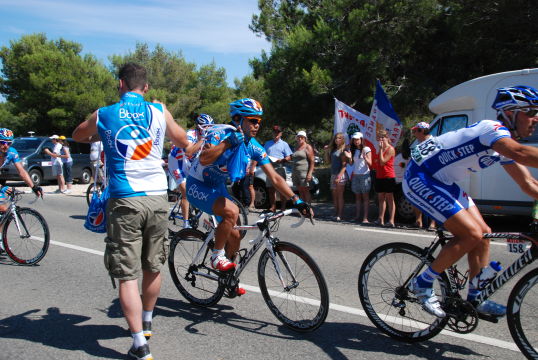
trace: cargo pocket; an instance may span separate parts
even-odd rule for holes
[[[105,242],[106,246],[104,254],[104,263],[105,267],[111,276],[116,277],[120,277],[122,276],[120,263],[119,262],[120,253],[119,252],[119,245],[113,242],[109,237],[105,237]]]

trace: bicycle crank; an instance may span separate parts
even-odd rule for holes
[[[458,333],[464,334],[469,333],[475,330],[478,324],[478,315],[473,305],[469,302],[460,298],[445,298],[445,301],[443,305],[443,309],[449,318],[447,324],[449,328]]]

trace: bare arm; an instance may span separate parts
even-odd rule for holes
[[[187,156],[191,156],[196,153],[197,153],[204,143],[204,139],[203,137],[194,143],[189,142],[189,145],[185,148],[185,152]]]
[[[205,166],[213,163],[220,155],[224,153],[224,151],[231,147],[231,146],[227,141],[223,141],[217,145],[206,143],[200,156],[200,163]]]
[[[43,152],[48,155],[52,157],[56,158],[60,155],[58,155],[52,152],[47,148],[44,148]]]
[[[505,170],[514,180],[519,186],[523,192],[535,199],[538,199],[538,180],[533,177],[528,169],[524,166],[520,164],[516,163],[505,165],[503,166]]]
[[[64,147],[63,150],[64,148],[64,155],[59,155],[58,157],[64,158],[68,159],[70,156],[70,152],[68,147]]]
[[[311,179],[313,173],[314,167],[314,152],[312,146],[308,145],[306,147],[306,151],[308,164],[308,168],[307,175],[306,177]]]
[[[371,152],[367,152],[369,153],[363,155],[363,157],[365,160],[368,166],[368,168],[370,168],[371,169],[373,164],[372,163],[372,154]]]
[[[395,151],[393,146],[387,145],[389,146],[387,150],[388,151],[380,151],[379,156],[379,164],[380,166],[384,166],[391,158],[395,156]]]
[[[497,141],[493,144],[492,148],[499,153],[515,161],[520,164],[533,167],[538,168],[538,148],[533,147],[529,146],[523,145],[519,143],[513,139],[509,138],[504,138]]]
[[[72,137],[75,141],[83,143],[89,143],[95,141],[99,141],[100,139],[98,135],[96,122],[97,118],[97,111],[95,111],[90,117],[80,124],[77,127],[73,132]]]
[[[166,123],[167,127],[166,128],[166,134],[173,144],[179,147],[184,148],[188,146],[189,144],[185,130],[176,123],[171,114],[167,109],[165,105],[162,104],[165,116]]]
[[[30,177],[28,173],[21,164],[20,162],[16,163],[14,165],[23,181],[30,187],[32,187],[35,185],[34,184]]]

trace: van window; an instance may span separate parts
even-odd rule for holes
[[[436,135],[440,135],[452,131],[454,131],[467,126],[468,124],[468,119],[467,115],[454,115],[450,116],[443,117],[440,121],[437,122],[436,126],[440,124],[441,127],[439,133]]]
[[[42,140],[41,138],[15,138],[12,146],[18,151],[35,151],[38,147],[41,144]]]

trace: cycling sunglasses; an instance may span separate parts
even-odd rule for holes
[[[243,117],[243,119],[248,120],[250,123],[255,124],[260,124],[262,119],[260,118],[262,117],[258,117],[254,116],[252,117]]]
[[[12,145],[12,141],[4,141],[0,140],[0,145],[6,145],[10,146]]]
[[[524,112],[527,116],[531,117],[535,117],[538,113],[538,108],[521,108],[520,111]]]

